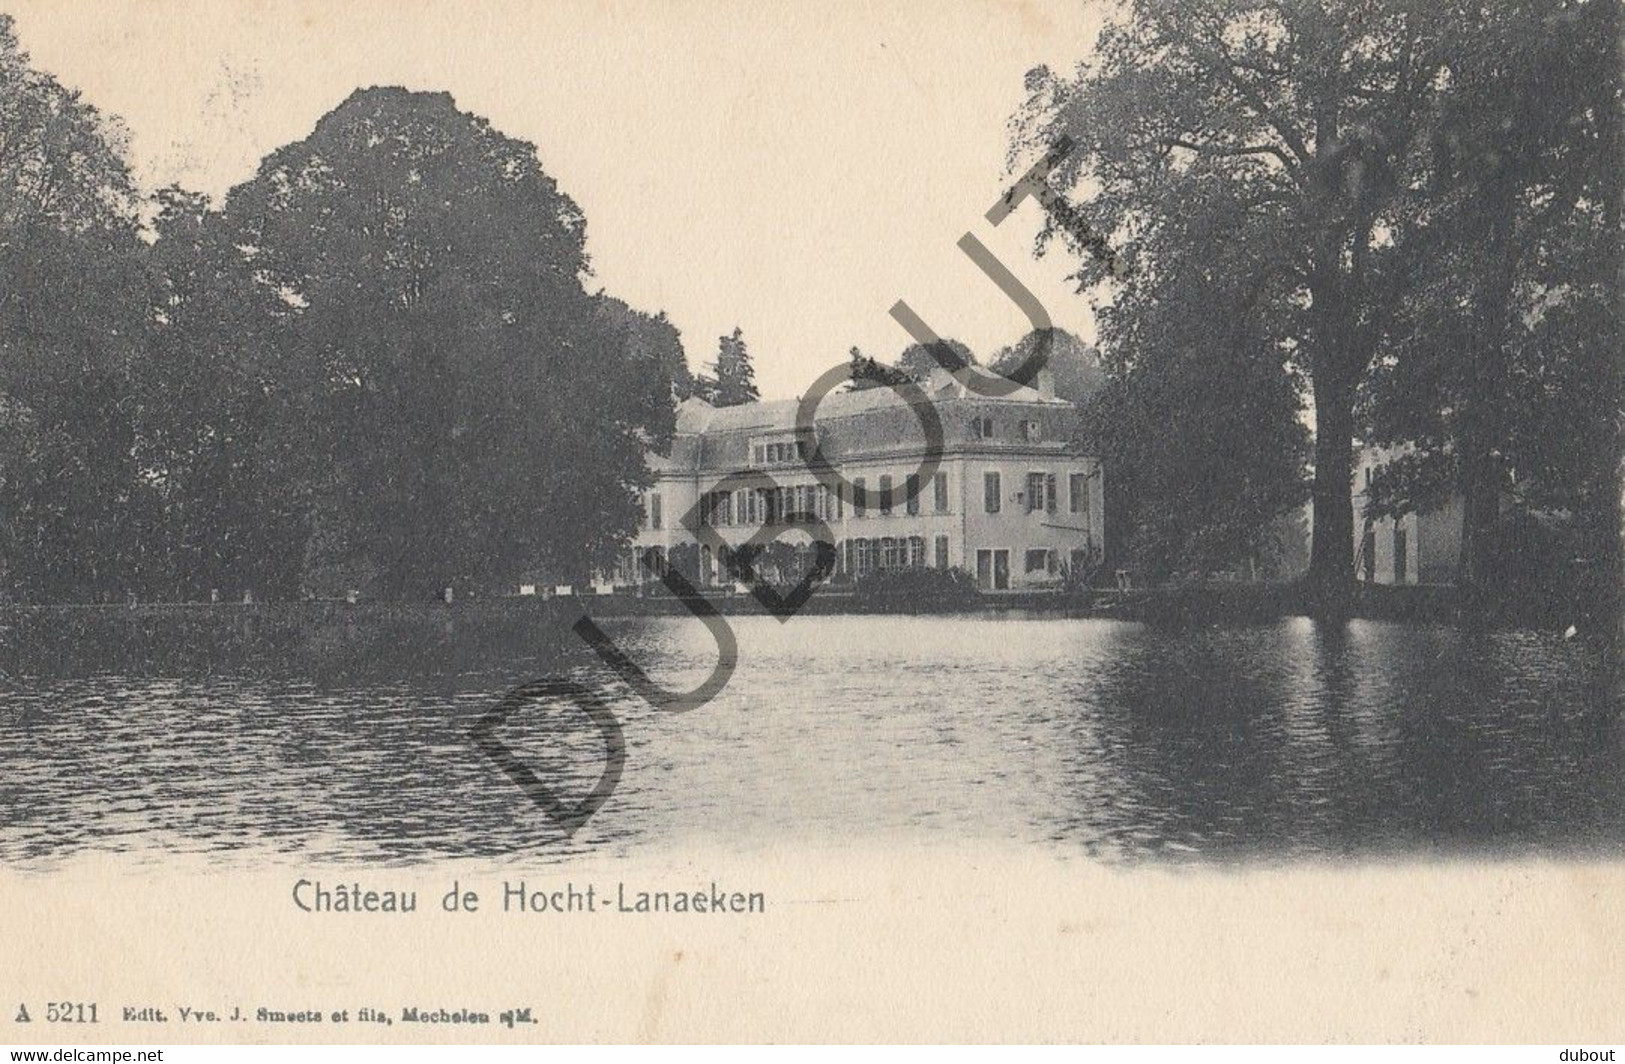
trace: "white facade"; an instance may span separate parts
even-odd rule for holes
[[[1374,479],[1381,476],[1385,467],[1403,450],[1371,447],[1360,451],[1356,464],[1353,500],[1357,581],[1381,585],[1447,584],[1454,580],[1460,552],[1462,515],[1460,496],[1454,494],[1443,504],[1423,511],[1371,520],[1365,515],[1368,492]]]
[[[977,397],[941,373],[924,386],[942,423],[943,437],[935,469],[927,468],[928,448],[915,414],[890,387],[832,394],[820,402],[814,429],[819,448],[851,488],[839,493],[820,483],[803,457],[810,445],[795,432],[796,400],[717,408],[692,398],[681,405],[670,455],[650,457],[655,483],[643,494],[644,518],[632,547],[658,570],[686,550],[698,554],[688,567],[707,585],[734,581],[738,575],[730,555],[745,541],[774,539],[801,549],[797,570],[809,565],[817,524],[799,517],[815,514],[836,550],[835,581],[844,583],[879,569],[926,567],[964,569],[987,591],[1059,587],[1070,571],[1086,573],[1098,562],[1104,534],[1104,484],[1100,463],[1069,448],[1074,410],[1044,389],[1021,388],[1006,398]],[[617,583],[656,580],[631,556],[618,568]],[[732,474],[758,478],[752,486],[724,483]],[[691,509],[703,536],[682,526]],[[910,499],[913,478],[925,475]]]

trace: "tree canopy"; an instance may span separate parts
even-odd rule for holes
[[[0,545],[10,545],[0,564],[0,576],[20,593],[33,596],[93,598],[137,585],[148,576],[140,551],[151,496],[135,465],[135,439],[139,400],[134,384],[143,352],[145,265],[138,225],[139,200],[123,158],[123,136],[118,126],[50,75],[34,68],[19,47],[10,17],[0,14],[0,434],[13,437],[0,453]]]
[[[855,347],[849,351],[850,377],[847,389],[856,391],[909,381],[920,383],[925,381],[938,366],[942,365],[932,347],[916,342],[905,347],[894,363],[887,364],[865,355]],[[967,365],[980,365],[979,361],[969,347],[958,340],[947,338],[940,341],[946,369],[951,371]]]
[[[1051,372],[1056,396],[1079,406],[1084,405],[1106,383],[1098,352],[1074,334],[1064,329],[1052,327],[1047,329],[1030,331],[1014,344],[1000,349],[992,358],[990,368],[995,372],[1025,384],[1034,384],[1033,379],[1019,378],[1023,367],[1031,367],[1034,379],[1039,368]]]
[[[41,599],[133,593],[195,597],[213,589],[285,596],[356,588],[395,598],[428,595],[445,586],[502,587],[542,573],[572,580],[607,566],[636,525],[636,491],[647,482],[646,451],[664,447],[673,427],[673,391],[686,373],[676,329],[605,294],[586,291],[585,218],[541,166],[533,147],[456,108],[449,95],[380,88],[356,91],[303,138],[276,151],[218,207],[178,188],[159,194],[146,240],[113,127],[46,76],[30,70],[0,21],[0,170],[0,316],[0,422],[10,431],[0,454],[0,573],[10,594]]]
[[[696,393],[716,406],[733,406],[759,401],[760,397],[755,381],[753,364],[741,329],[735,328],[732,334],[719,337],[717,359],[709,366],[709,372],[696,382]]]
[[[1076,279],[1099,299],[1099,331],[1108,367],[1117,378],[1160,372],[1173,324],[1162,301],[1190,297],[1182,313],[1214,333],[1206,357],[1244,373],[1261,358],[1306,389],[1314,429],[1312,586],[1326,609],[1343,609],[1353,582],[1352,458],[1359,427],[1379,424],[1387,414],[1356,415],[1364,393],[1386,402],[1372,385],[1391,365],[1393,385],[1409,374],[1434,381],[1432,409],[1451,412],[1456,453],[1494,450],[1530,412],[1520,398],[1515,420],[1495,415],[1491,402],[1467,402],[1469,391],[1504,390],[1492,336],[1465,323],[1458,304],[1425,295],[1453,246],[1479,266],[1444,284],[1499,321],[1510,320],[1504,282],[1483,274],[1517,258],[1503,242],[1524,239],[1503,209],[1521,190],[1533,213],[1586,203],[1600,222],[1617,193],[1579,194],[1536,175],[1564,170],[1561,156],[1600,148],[1618,121],[1617,77],[1605,60],[1617,40],[1618,4],[1484,5],[1416,0],[1341,0],[1319,5],[1270,0],[1132,0],[1102,35],[1094,56],[1070,76],[1033,71],[1014,146],[1018,154],[1045,150],[1064,135],[1077,147],[1061,160],[1058,177],[1077,201],[1070,224],[1050,231],[1085,252],[1104,235],[1127,269],[1085,254]],[[1476,226],[1481,239],[1496,230],[1494,253],[1465,236]],[[1262,393],[1278,428],[1280,389]],[[1595,265],[1618,260],[1594,247],[1580,257]],[[1617,430],[1592,421],[1592,435],[1616,440]],[[1235,407],[1232,418],[1258,416],[1251,402]],[[1498,424],[1471,444],[1478,421]],[[1224,337],[1249,337],[1246,351]]]

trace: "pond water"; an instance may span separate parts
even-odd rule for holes
[[[653,711],[588,654],[545,668],[534,661],[457,675],[353,683],[261,678],[13,680],[0,687],[0,862],[40,864],[88,851],[406,863],[450,856],[543,860],[673,849],[692,843],[750,852],[852,839],[926,845],[1002,839],[1114,860],[1206,860],[1478,854],[1617,854],[1625,850],[1625,740],[1616,687],[1593,650],[1548,634],[1364,621],[1327,625],[1296,618],[1261,626],[1158,628],[1137,623],[1049,617],[895,617],[730,618],[739,640],[737,668],[719,697],[687,713]],[[569,838],[469,741],[468,728],[514,686],[550,673],[604,689],[625,731],[626,764],[618,789],[582,829]],[[582,795],[598,777],[606,754],[597,728],[570,705],[533,703],[516,712],[497,732],[518,758],[557,790]],[[672,688],[698,684],[717,660],[711,636],[692,619],[641,618],[604,625],[631,658]]]

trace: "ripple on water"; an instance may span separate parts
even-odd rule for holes
[[[587,666],[571,676],[605,690],[624,726],[629,756],[619,790],[574,839],[567,839],[467,741],[468,727],[528,675],[514,669],[355,685],[230,676],[196,680],[103,677],[15,682],[0,692],[0,859],[33,862],[84,852],[179,852],[403,862],[451,856],[553,858],[697,842],[756,850],[804,839],[1015,839],[1078,850],[1109,861],[1467,852],[1557,853],[1625,850],[1625,777],[1617,693],[1583,647],[1535,633],[1467,633],[1436,626],[1361,621],[1328,628],[1297,619],[1273,625],[1178,630],[1082,619],[804,617],[783,625],[769,618],[738,618],[739,666],[719,698],[690,714],[657,713]],[[529,705],[503,727],[502,737],[538,775],[578,794],[596,782],[604,754],[598,730],[570,707]],[[708,673],[715,653],[702,626],[669,618],[617,623],[612,634],[664,684],[691,687]]]

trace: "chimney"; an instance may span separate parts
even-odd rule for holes
[[[1047,366],[1038,371],[1033,381],[1033,386],[1042,399],[1056,399],[1055,385],[1053,373]]]

